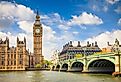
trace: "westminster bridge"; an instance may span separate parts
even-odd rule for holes
[[[70,59],[62,61],[60,61],[54,65],[52,66],[52,70],[56,70],[57,72],[57,70],[62,71],[73,71],[88,72],[112,72],[110,73],[116,72],[120,72],[121,68],[121,57],[120,55],[121,53],[115,54],[117,53],[106,53],[104,54],[98,54],[94,55],[86,56],[79,58]]]

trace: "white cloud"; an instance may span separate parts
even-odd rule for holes
[[[42,25],[44,30],[44,32],[43,37],[45,41],[51,41],[49,40],[53,41],[57,40],[56,39],[55,35],[54,35],[56,32],[52,30],[52,28],[48,26]]]
[[[58,13],[51,13],[53,14],[43,15],[41,18],[41,20],[47,25],[53,25],[58,24],[62,24],[64,21]]]
[[[68,23],[68,25],[79,25],[83,24],[88,25],[98,25],[103,23],[102,19],[95,15],[94,15],[91,13],[88,14],[87,12],[83,12],[80,16],[72,16],[72,18]]]
[[[121,17],[118,21],[118,24],[121,25]]]
[[[114,10],[116,12],[120,14],[121,12],[121,6],[118,6],[118,8]]]
[[[109,43],[114,44],[116,38],[121,42],[121,36],[120,38],[121,32],[121,30],[117,30],[110,32],[108,31],[100,34],[96,36],[94,36],[91,38],[89,38],[82,42],[82,44],[86,44],[87,40],[88,41],[91,43],[95,43],[93,42],[97,41],[100,48],[108,47],[107,46],[107,42],[111,42]],[[121,44],[121,43],[120,43],[120,44]]]
[[[32,32],[33,31],[33,27],[32,29],[34,22],[26,21],[21,21],[19,22],[18,23],[19,27],[26,32]]]
[[[67,30],[71,28],[71,27],[65,24],[64,26],[64,24],[60,24],[59,26],[58,24],[58,28],[62,30]]]
[[[120,0],[106,0],[108,3],[113,4],[114,4]]]
[[[20,27],[19,28],[23,30],[29,32],[26,30],[29,30],[31,25],[29,25],[29,23],[33,23],[35,15],[33,11],[34,10],[32,10],[28,7],[26,7],[22,5],[15,4],[10,2],[6,2],[2,1],[1,3],[0,1],[0,24],[1,26],[0,27],[5,28],[11,27],[10,26],[13,22],[17,22],[17,23]]]
[[[16,46],[16,41],[17,35],[22,41],[24,36],[27,38],[27,48],[29,48],[33,53],[33,34],[32,36],[33,23],[35,19],[35,13],[28,7],[21,5],[17,5],[19,4],[14,5],[13,3],[7,2],[1,2],[0,5],[0,24],[2,28],[3,28],[3,27],[7,29],[7,27],[8,27],[13,23],[14,23],[18,24],[18,28],[21,28],[19,29],[26,31],[23,33],[19,33],[15,35],[10,32],[6,33],[4,32],[0,32],[0,38],[5,38],[3,37],[8,36],[10,40],[10,46]],[[41,17],[40,17],[42,22],[47,24],[45,25],[46,24],[41,25],[43,26],[43,32],[44,30],[43,37],[43,55],[46,56],[44,57],[49,59],[52,53],[52,50],[57,49],[62,47],[62,45],[71,40],[73,40],[75,39],[74,34],[78,34],[78,32],[70,32],[66,31],[61,34],[57,36],[56,33],[50,26],[56,23],[59,29],[60,28],[62,30],[69,30],[67,29],[72,28],[66,23],[69,21],[65,21],[58,13],[52,13],[54,14],[46,15],[41,15]],[[95,16],[93,16],[96,18],[99,18]]]
[[[9,17],[0,16],[0,28],[2,28],[6,27],[6,28],[10,26],[11,26],[11,25],[13,22],[13,17],[9,16],[11,17],[7,16]]]
[[[54,13],[50,15],[43,15],[40,17],[42,21],[42,22],[47,23],[42,25],[43,27],[43,32],[44,30],[43,37],[43,54],[45,57],[45,58],[49,59],[51,55],[53,50],[62,48],[62,44],[63,45],[67,42],[71,40],[75,40],[74,34],[78,34],[78,32],[74,31],[75,32],[63,31],[63,33],[57,36],[56,34],[58,33],[52,29],[51,25],[56,23],[59,29],[63,30],[67,30],[71,28],[72,25],[79,25],[83,24],[88,25],[97,24],[95,25],[101,24],[103,23],[102,19],[101,19],[95,15],[91,14],[91,13],[89,14],[85,12],[84,12],[79,16],[73,16],[73,18],[68,21],[65,21],[58,13]],[[7,2],[3,2],[1,3],[0,4],[0,20],[3,21],[3,19],[6,23],[5,25],[3,22],[3,26],[0,22],[1,27],[7,27],[12,24],[14,22],[16,22],[18,24],[19,28],[25,31],[25,33],[19,33],[16,35],[13,34],[9,32],[8,33],[2,32],[0,32],[0,38],[5,38],[3,37],[8,36],[10,39],[10,46],[15,46],[16,44],[16,37],[19,36],[22,41],[24,36],[27,38],[27,48],[29,48],[31,52],[32,50],[33,52],[33,36],[32,34],[33,24],[35,17],[35,13],[28,7],[24,7],[26,6],[16,4],[16,7],[13,3]],[[93,40],[104,41],[96,38],[99,38],[97,37],[102,38],[103,36],[107,36],[106,35],[111,37],[111,34],[113,37],[113,35],[117,36],[119,33],[118,31],[117,35],[113,32],[109,32],[109,35],[107,35],[107,33],[102,34],[102,35],[102,37],[98,37],[101,36],[101,35],[99,35],[88,40],[92,41],[90,40],[95,41]],[[86,27],[81,27],[84,29],[86,29]],[[109,39],[108,39],[109,41],[111,40]],[[7,26],[6,25],[7,23]]]
[[[8,33],[2,32],[0,32],[0,38],[4,38],[4,37],[8,36],[10,40],[10,46],[16,46],[16,41],[17,35],[19,38],[23,38],[25,36],[27,39],[27,48],[31,49],[29,50],[33,52],[33,34],[32,36],[33,23],[35,19],[35,13],[28,7],[26,7],[22,5],[17,5],[19,4],[14,5],[13,3],[7,2],[0,2],[0,27],[8,29],[6,28],[8,27],[14,22],[18,24],[19,28],[25,31],[25,33],[19,33],[15,35],[9,32]],[[50,55],[49,52],[51,52],[52,47],[55,47],[55,45],[54,41],[56,41],[56,38],[54,34],[56,33],[56,32],[52,30],[48,25],[48,27],[44,25],[43,26],[44,32],[43,36],[44,34],[43,42],[44,44],[42,45],[46,45],[42,48],[44,49],[43,52],[44,56],[48,58],[49,57],[48,54]],[[49,17],[45,15],[40,17],[43,19],[47,19]],[[56,18],[59,18],[57,13],[56,15],[55,13]],[[53,44],[51,43],[52,41],[53,43]],[[49,42],[49,46],[48,44]]]
[[[74,31],[74,32],[72,33],[76,35],[80,33],[76,31]]]

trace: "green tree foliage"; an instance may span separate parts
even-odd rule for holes
[[[49,66],[53,63],[51,61],[45,60],[44,61],[44,65],[48,67],[51,67]]]
[[[43,66],[40,64],[36,64],[35,68],[36,67],[37,68],[41,68]]]

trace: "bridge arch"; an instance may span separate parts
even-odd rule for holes
[[[57,65],[56,66],[55,70],[59,70],[61,66],[59,64]]]
[[[88,71],[93,72],[114,72],[115,70],[115,66],[114,62],[111,61],[106,59],[96,59],[88,63],[87,67],[88,69]]]
[[[74,71],[83,71],[83,67],[85,65],[83,63],[79,61],[76,61],[71,64],[71,69]]]
[[[102,59],[107,60],[115,64],[115,59],[109,57],[107,58],[94,58],[89,61],[88,60],[87,67],[88,67],[91,62],[98,60],[104,60]]]
[[[61,71],[67,71],[68,69],[68,65],[69,64],[66,63],[62,64],[61,69]]]
[[[62,66],[62,68],[68,68],[68,64],[66,63],[65,62]]]

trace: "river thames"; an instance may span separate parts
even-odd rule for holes
[[[0,72],[0,82],[121,82],[121,76],[120,78],[118,77],[112,77],[111,75],[107,74],[92,74],[78,73],[64,72],[48,71],[18,71],[14,72]]]

